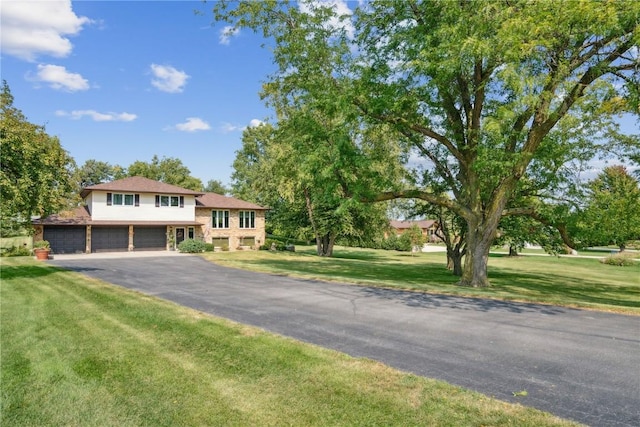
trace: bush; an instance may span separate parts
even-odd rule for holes
[[[185,253],[199,253],[205,251],[206,245],[203,241],[199,240],[191,239],[186,239],[179,243],[178,248],[179,251]]]
[[[264,244],[260,246],[260,250],[271,250],[273,244],[274,246],[276,251],[285,251],[287,246],[286,244],[278,240],[267,238]]]
[[[205,243],[205,247],[204,251],[208,252],[212,252],[216,249],[215,248],[214,244],[210,243]]]
[[[5,257],[26,256],[30,256],[32,253],[31,249],[25,246],[13,246],[9,248],[5,248],[0,252],[0,256]]]
[[[633,266],[635,262],[634,258],[640,255],[637,254],[621,252],[623,253],[619,253],[613,254],[605,258],[600,260],[601,263],[609,265],[618,266]]]

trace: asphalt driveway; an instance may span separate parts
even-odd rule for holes
[[[95,258],[67,259],[61,257],[49,262],[112,283],[175,302],[208,313],[360,357],[367,357],[418,375],[441,379],[500,399],[534,407],[593,426],[640,426],[640,317],[570,309],[548,306],[431,295],[295,279],[231,269],[212,264],[196,256],[99,259]],[[518,392],[527,390],[527,396],[513,396]]]

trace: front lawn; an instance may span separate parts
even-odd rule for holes
[[[1,389],[0,426],[332,426],[474,426],[487,425],[532,426],[575,425],[536,410],[503,402],[444,383],[399,372],[374,361],[354,358],[207,315],[23,257],[2,260],[0,297],[0,379]],[[283,260],[280,254],[262,254]]]
[[[640,261],[629,267],[619,267],[601,264],[598,259],[545,256],[529,256],[511,257],[494,253],[489,260],[489,276],[492,286],[488,288],[464,288],[456,285],[457,278],[445,269],[445,253],[412,253],[337,247],[332,258],[322,258],[315,256],[313,247],[299,247],[297,252],[243,251],[234,252],[206,253],[203,257],[222,265],[276,274],[307,278],[446,294],[532,302],[604,310],[632,314],[640,314]]]

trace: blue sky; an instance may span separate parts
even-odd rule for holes
[[[48,133],[57,136],[79,165],[91,158],[126,167],[136,160],[149,161],[154,155],[178,158],[204,183],[213,178],[229,185],[235,151],[241,148],[242,129],[268,119],[271,113],[259,98],[262,83],[275,68],[269,50],[261,47],[265,39],[247,30],[225,36],[225,23],[213,23],[212,4],[198,1],[129,1],[3,0],[1,4],[2,79],[7,81],[15,99],[14,103],[32,123],[45,125]],[[628,115],[621,122],[624,131],[637,134],[638,122]],[[584,178],[593,178],[605,164],[596,160]],[[345,11],[348,3],[343,0],[332,0],[333,5]]]
[[[79,165],[91,158],[127,167],[136,160],[149,161],[153,155],[179,158],[204,184],[212,178],[229,184],[235,151],[241,148],[242,129],[263,121],[271,114],[259,98],[262,83],[274,68],[269,51],[260,47],[264,40],[248,31],[237,33],[230,38],[223,36],[224,23],[213,24],[211,5],[195,1],[46,1],[2,0],[2,79],[7,81],[14,97],[14,105],[22,111],[30,122],[46,126],[47,133],[57,136]],[[194,13],[195,9],[206,12],[200,16]]]

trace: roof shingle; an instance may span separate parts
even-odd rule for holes
[[[268,210],[267,208],[245,201],[231,197],[213,193],[206,193],[203,195],[196,197],[196,208],[213,208],[236,209]]]
[[[194,195],[196,196],[204,194],[203,192],[190,190],[177,186],[160,182],[139,176],[133,176],[105,183],[98,184],[84,188],[81,193],[81,197],[84,198],[92,191],[98,190],[103,191],[114,191],[163,194],[188,195]]]

